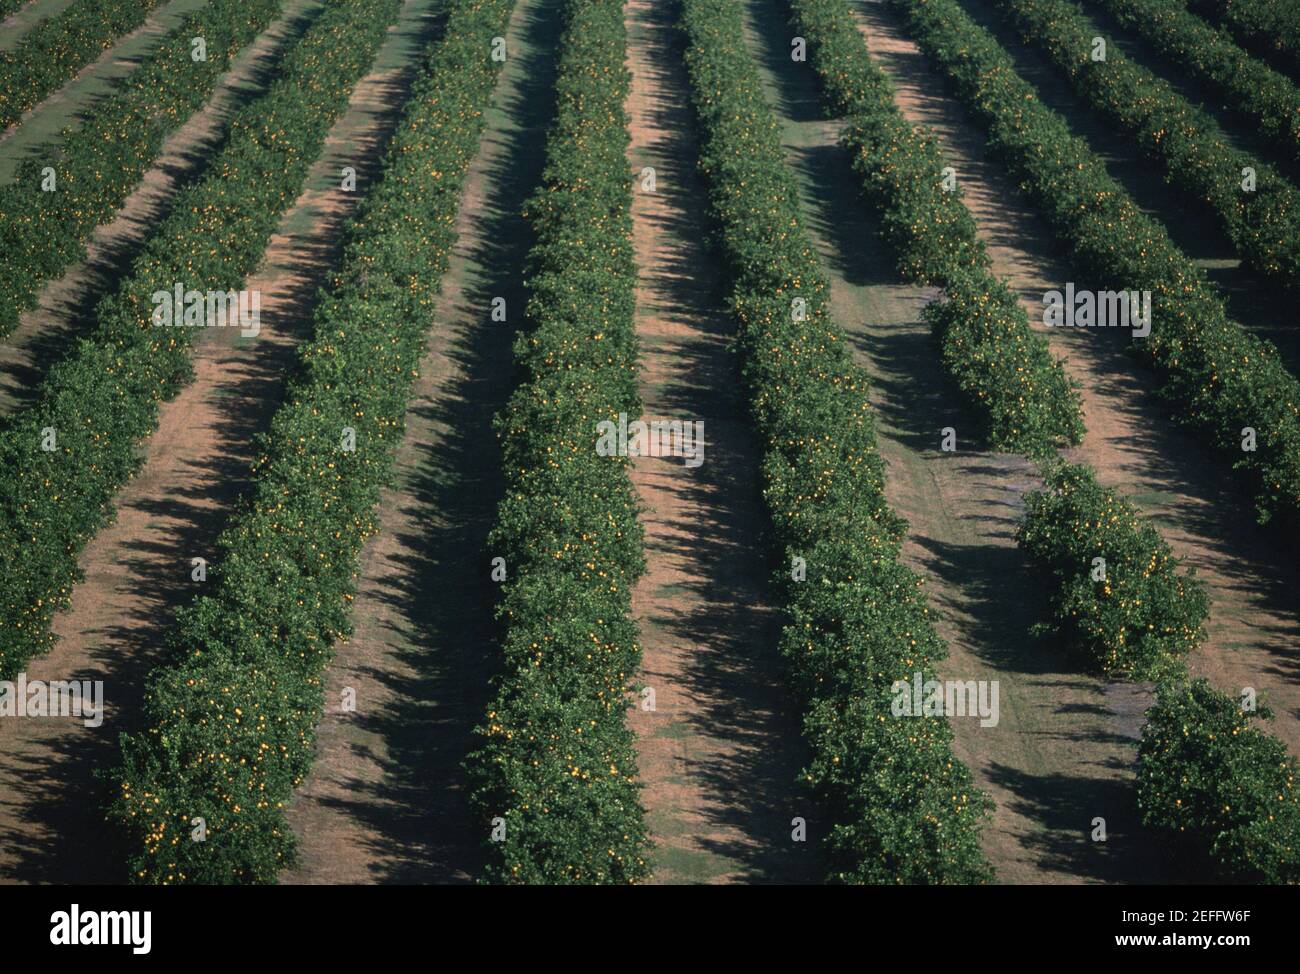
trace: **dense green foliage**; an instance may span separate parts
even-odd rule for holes
[[[1048,349],[1046,339],[1031,329],[1025,312],[1003,284],[988,271],[988,261],[959,187],[949,190],[943,187],[943,160],[933,134],[907,122],[895,104],[892,84],[869,57],[846,0],[791,0],[794,29],[806,37],[830,113],[845,116],[848,126],[844,138],[852,152],[869,202],[880,210],[884,235],[894,249],[901,272],[911,280],[944,285],[947,297],[930,305],[926,315],[941,340],[943,366],[978,410],[991,448],[1038,453],[1057,443],[1078,443],[1084,433],[1078,396]]]
[[[515,343],[522,379],[498,421],[507,486],[490,539],[492,554],[504,558],[507,574],[497,615],[504,627],[502,668],[469,765],[489,855],[486,878],[494,882],[614,884],[647,877],[649,848],[639,796],[634,738],[625,721],[640,660],[637,626],[629,617],[632,586],[644,570],[643,539],[625,457],[597,453],[598,423],[640,414],[634,323],[636,271],[632,252],[627,118],[623,106],[630,86],[621,0],[564,0],[556,79],[557,111],[548,135],[543,181],[525,209],[538,237],[527,260],[528,324]],[[491,820],[505,820],[504,840],[490,841]]]
[[[34,26],[12,50],[0,52],[0,130],[4,129],[73,76],[83,67],[127,33],[138,27],[162,0],[77,0],[72,5]]]
[[[1078,394],[1059,362],[1050,357],[1045,339],[1028,326],[1026,313],[1010,286],[983,270],[956,273],[945,282],[945,299],[928,304],[922,313],[939,337],[943,364],[961,388],[986,414],[991,449],[1041,455],[1050,444],[1079,443],[1085,431]]]
[[[887,78],[871,61],[846,0],[791,0],[795,28],[807,36],[814,64],[835,110],[848,115],[851,125],[848,137],[868,178],[867,189],[885,204],[888,232],[905,254],[916,254],[914,277],[944,281],[949,299],[931,304],[926,313],[945,337],[944,358],[976,378],[971,387],[978,391],[993,387],[1002,349],[1016,334],[1005,330],[986,346],[955,341],[953,336],[972,331],[990,333],[1017,312],[1025,330],[1024,314],[1011,290],[989,275],[971,217],[956,193],[940,191],[935,175],[942,163],[932,135],[912,129],[896,108]],[[1054,577],[1053,604],[1060,628],[1108,673],[1120,671],[1143,677],[1154,674],[1165,659],[1188,652],[1200,636],[1207,602],[1197,585],[1176,575],[1167,547],[1154,529],[1140,522],[1134,510],[1100,487],[1086,468],[1066,468],[1049,478],[1047,491],[1028,496],[1031,517],[1020,534],[1032,557]],[[1088,570],[1095,555],[1112,560],[1111,585],[1088,584]]]
[[[778,129],[744,44],[739,6],[726,0],[684,0],[682,20],[689,42],[686,61],[702,137],[700,167],[707,181],[732,286],[731,305],[740,326],[739,344],[756,427],[765,445],[764,490],[783,564],[782,600],[787,618],[780,646],[806,710],[804,729],[812,760],[803,774],[832,824],[825,841],[833,881],[881,883],[963,883],[984,881],[992,875],[978,845],[978,828],[990,802],[973,785],[969,771],[952,753],[950,726],[945,718],[891,714],[892,684],[929,671],[947,650],[931,623],[919,579],[897,560],[905,525],[886,505],[866,375],[852,360],[844,335],[827,313],[827,282],[799,218],[796,189],[784,163]],[[797,557],[806,561],[806,579],[795,581],[789,568]],[[792,315],[793,299],[803,298],[807,314]]]
[[[1194,263],[1174,246],[1163,226],[1140,210],[1085,142],[1072,135],[1066,122],[1039,101],[1032,87],[1016,74],[1008,56],[953,0],[889,0],[902,13],[927,55],[945,72],[958,95],[987,129],[990,148],[1001,157],[1038,205],[1059,238],[1070,247],[1075,265],[1099,287],[1150,290],[1153,295],[1151,336],[1134,341],[1133,351],[1159,372],[1178,420],[1194,428],[1249,480],[1261,522],[1282,514],[1293,531],[1300,516],[1300,382],[1285,369],[1274,347],[1240,328],[1227,317],[1225,307]],[[1257,432],[1257,450],[1243,451],[1242,430],[1248,426]]]
[[[155,228],[116,291],[98,303],[96,328],[48,372],[36,403],[7,419],[0,442],[0,678],[6,678],[53,642],[49,620],[66,602],[78,576],[77,557],[85,543],[112,517],[112,498],[140,463],[136,445],[155,428],[160,401],[174,395],[191,378],[192,327],[154,327],[152,295],[180,283],[199,291],[237,289],[257,264],[282,212],[296,199],[331,124],[345,108],[353,86],[369,66],[399,8],[400,0],[362,0],[327,8],[282,58],[280,74],[265,94],[246,105],[230,122],[228,137],[201,180],[179,193],[172,213]],[[53,445],[43,430],[54,430]]]
[[[1226,30],[1214,27],[1188,11],[1181,0],[1091,0],[1113,14],[1121,25],[1136,32],[1174,65],[1179,72],[1203,81],[1225,98],[1234,109],[1257,126],[1259,132],[1292,158],[1300,159],[1300,91],[1290,79],[1251,57],[1237,45]]]
[[[1165,830],[1178,847],[1209,862],[1223,881],[1248,883],[1294,884],[1300,882],[1300,795],[1297,791],[1297,764],[1282,742],[1259,729],[1254,720],[1271,716],[1264,707],[1252,715],[1231,697],[1212,689],[1204,680],[1162,688],[1156,705],[1149,710],[1139,751],[1138,804],[1146,825]]]
[[[1161,165],[1169,182],[1210,207],[1242,260],[1260,272],[1292,285],[1300,285],[1300,192],[1274,168],[1230,146],[1214,118],[1176,92],[1170,84],[1124,56],[1115,44],[1109,45],[1104,61],[1091,58],[1092,42],[1097,33],[1072,0],[997,0],[997,6],[1013,17],[1026,40],[1044,50],[1055,66],[1064,73],[1078,95],[1111,121],[1137,138],[1138,148]],[[1244,169],[1255,170],[1256,188],[1248,193],[1242,187]],[[1300,124],[1293,115],[1287,126]]]
[[[1101,486],[1086,466],[1058,464],[1046,473],[1044,489],[1025,495],[1026,515],[1016,537],[1036,569],[1043,573],[1050,591],[1051,627],[1057,637],[1087,658],[1093,668],[1103,674],[1137,680],[1155,679],[1180,672],[1180,660],[1202,641],[1209,602],[1194,573],[1178,574],[1179,563],[1157,531],[1143,521],[1131,504]]]
[[[940,284],[959,272],[988,268],[989,262],[972,216],[964,203],[960,185],[950,192],[943,189],[940,175],[945,164],[936,139],[929,129],[909,123],[895,104],[894,86],[870,57],[847,0],[789,0],[792,28],[807,39],[810,62],[819,78],[828,115],[845,117],[848,127],[844,136],[864,177],[864,190],[881,209],[885,237],[898,252],[900,268],[909,279]]]
[[[1291,72],[1294,80],[1300,81],[1300,5],[1276,0],[1191,0],[1190,5],[1192,9],[1221,23],[1241,41],[1257,51],[1273,58]]]
[[[122,83],[122,91],[99,103],[81,126],[66,133],[58,147],[20,163],[13,183],[0,187],[0,336],[12,330],[22,312],[34,307],[42,285],[62,274],[69,265],[85,256],[89,234],[118,209],[159,153],[165,139],[202,105],[239,50],[268,25],[281,6],[281,0],[213,0],[210,5],[184,18]],[[194,62],[190,55],[190,39],[202,35],[207,43],[207,61]],[[42,170],[47,166],[56,170],[57,191],[41,192]]]
[[[421,69],[379,175],[346,231],[344,258],[314,316],[314,332],[268,433],[260,438],[250,497],[223,533],[207,593],[185,610],[170,640],[171,657],[149,679],[144,732],[123,738],[124,761],[111,817],[127,831],[134,881],[207,883],[270,882],[294,854],[282,811],[312,761],[315,727],[322,712],[322,675],[336,641],[349,632],[349,612],[359,551],[377,529],[376,507],[403,432],[405,409],[452,246],[464,177],[475,152],[499,65],[490,58],[492,37],[503,34],[514,0],[452,0],[442,37]],[[371,49],[395,9],[385,2],[356,12],[374,26],[352,23],[337,41]],[[190,820],[198,815],[207,821],[207,842],[190,841]],[[355,453],[341,449],[343,428],[355,429]]]

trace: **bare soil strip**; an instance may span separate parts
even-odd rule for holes
[[[484,715],[495,654],[494,587],[484,548],[503,488],[492,420],[514,386],[511,340],[525,302],[521,268],[532,238],[520,210],[540,178],[546,125],[553,109],[553,60],[559,25],[553,0],[521,0],[507,34],[508,61],[503,69],[478,155],[469,170],[457,226],[459,238],[444,281],[429,348],[421,364],[397,461],[395,486],[383,495],[379,533],[362,554],[352,638],[339,646],[326,678],[326,713],[319,728],[315,764],[287,816],[299,841],[301,867],[283,875],[286,883],[441,883],[469,881],[480,869],[482,834],[467,804],[461,763],[472,746],[471,729]],[[497,295],[506,298],[509,323],[490,321],[490,304]],[[343,689],[355,690],[356,712],[342,712]]]
[[[73,719],[33,718],[0,722],[0,872],[0,882],[101,883],[119,881],[119,856],[101,822],[102,788],[95,770],[111,768],[117,760],[116,735],[131,726],[141,700],[142,685],[177,608],[196,594],[201,584],[191,580],[191,557],[213,557],[212,542],[247,481],[253,434],[267,424],[281,393],[283,377],[308,321],[317,291],[336,256],[340,227],[357,198],[338,189],[341,166],[356,166],[359,184],[374,175],[384,134],[392,128],[410,73],[392,63],[394,51],[414,52],[428,35],[431,0],[410,0],[373,70],[358,83],[349,108],[334,126],[306,187],[272,238],[261,268],[244,286],[262,291],[261,335],[256,340],[239,339],[237,329],[211,329],[195,348],[196,381],[162,409],[159,429],[144,445],[144,467],[117,498],[118,521],[97,536],[79,559],[86,579],[74,589],[71,610],[57,618],[58,647],[26,668],[30,679],[102,679],[108,707],[102,727],[92,729]]]
[[[50,364],[69,351],[78,335],[94,327],[93,310],[100,299],[129,270],[130,264],[154,226],[169,212],[176,193],[203,167],[224,136],[226,124],[236,109],[265,88],[284,45],[305,26],[307,15],[319,5],[313,0],[288,0],[283,15],[243,51],[219,81],[211,99],[165,142],[158,158],[110,222],[95,229],[88,244],[86,259],[70,267],[63,277],[45,285],[35,308],[23,315],[15,331],[0,346],[0,416],[31,403]]]
[[[79,116],[92,109],[94,103],[111,93],[116,80],[130,73],[165,34],[180,24],[185,15],[202,6],[207,0],[173,0],[152,10],[138,28],[124,35],[71,78],[0,133],[0,147],[8,158],[15,152],[31,151],[32,147],[46,142],[64,127],[75,122]],[[17,43],[13,42],[0,46],[9,47]],[[8,175],[1,167],[0,175]]]
[[[633,611],[641,627],[644,662],[640,679],[654,694],[654,710],[638,705],[629,721],[639,737],[639,768],[655,851],[656,882],[792,882],[820,880],[823,869],[815,839],[818,822],[795,781],[804,758],[797,701],[784,691],[776,647],[780,619],[769,599],[758,442],[750,430],[747,407],[728,343],[735,326],[723,310],[720,267],[709,249],[705,191],[697,175],[692,116],[672,5],[634,0],[626,6],[633,85],[627,107],[631,121],[630,165],[635,173],[654,167],[656,191],[642,192],[639,177],[633,204],[635,254],[639,270],[636,328],[641,344],[640,386],[646,420],[704,421],[706,447],[702,466],[688,468],[681,457],[641,457],[633,463],[632,478],[643,506],[648,569],[633,594]],[[807,818],[812,842],[792,842],[791,819]]]

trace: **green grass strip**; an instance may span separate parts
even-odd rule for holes
[[[55,612],[66,605],[79,574],[77,559],[83,547],[113,515],[113,498],[140,465],[139,443],[155,429],[160,402],[175,395],[192,377],[190,354],[196,328],[155,326],[153,295],[172,292],[176,284],[199,292],[237,290],[256,267],[281,215],[300,194],[312,162],[319,155],[329,128],[346,108],[353,87],[369,67],[399,9],[401,0],[361,0],[326,8],[282,58],[280,74],[267,92],[238,112],[204,178],[179,194],[171,214],[154,229],[119,288],[96,306],[97,327],[48,372],[36,403],[9,418],[0,437],[0,679],[9,677],[55,641],[49,625]]]
[[[210,5],[184,18],[122,83],[121,90],[97,105],[83,124],[66,132],[58,143],[20,163],[14,181],[0,188],[0,337],[12,331],[22,313],[34,307],[43,285],[61,276],[71,264],[84,258],[91,231],[111,218],[157,158],[165,140],[202,106],[236,55],[270,23],[282,6],[281,0],[212,0]],[[191,38],[202,35],[207,45],[206,60],[195,62],[191,56]],[[55,191],[43,192],[49,168],[54,171]]]

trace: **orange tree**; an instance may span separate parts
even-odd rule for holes
[[[283,56],[279,75],[265,94],[247,105],[232,119],[227,136],[203,178],[178,194],[172,213],[155,228],[115,292],[102,299],[95,310],[97,325],[47,374],[34,404],[8,418],[0,444],[0,679],[8,676],[53,642],[49,620],[66,603],[78,575],[76,559],[83,546],[112,515],[112,498],[140,463],[136,445],[155,428],[160,401],[175,395],[191,376],[190,351],[193,327],[153,327],[151,294],[171,290],[176,282],[199,291],[236,289],[255,267],[282,212],[295,200],[330,126],[346,106],[353,85],[367,69],[400,7],[400,0],[362,0],[325,9]]]
[[[1300,794],[1297,790],[1298,766],[1282,742],[1262,731],[1256,721],[1272,716],[1265,707],[1251,714],[1235,699],[1212,689],[1205,680],[1161,688],[1156,705],[1149,710],[1139,749],[1137,800],[1144,824],[1164,831],[1176,851],[1208,864],[1221,880],[1244,883],[1293,884],[1300,882]]]
[[[1217,29],[1187,10],[1182,0],[1092,0],[1110,13],[1123,26],[1136,32],[1171,63],[1214,89],[1241,115],[1255,125],[1261,133],[1292,159],[1300,159],[1300,90],[1284,75],[1257,61],[1235,44],[1230,34],[1221,28]]]
[[[1014,292],[990,274],[971,218],[958,191],[944,192],[936,176],[943,162],[930,132],[908,124],[895,104],[892,85],[870,57],[846,0],[791,0],[794,29],[804,34],[830,110],[848,117],[847,142],[852,146],[868,197],[883,209],[886,231],[903,257],[899,265],[920,280],[934,279],[946,283],[947,299],[930,305],[925,312],[944,338],[944,355],[954,373],[969,378],[973,394],[987,400],[1014,402],[1052,391],[1052,382],[1031,383],[1030,376],[1050,374],[1032,365],[1040,339],[1029,328]],[[1199,587],[1174,575],[1168,563],[1168,549],[1152,527],[1140,523],[1135,512],[1097,485],[1091,473],[1082,467],[1049,478],[1049,490],[1029,496],[1031,519],[1021,533],[1022,547],[1052,572],[1054,608],[1060,617],[1080,623],[1070,635],[1110,672],[1120,661],[1131,670],[1135,654],[1145,667],[1192,648],[1206,610]],[[1110,587],[1087,588],[1074,570],[1094,555],[1127,555],[1116,571],[1130,588],[1133,574],[1142,590],[1135,599],[1109,598]],[[1162,613],[1177,615],[1180,624],[1160,629],[1160,643],[1139,647],[1131,634]],[[1079,424],[1077,398],[1059,385],[1039,409],[1057,406],[1062,427],[1069,420]],[[1077,526],[1101,517],[1101,511],[1120,512],[1120,517],[1105,516],[1107,530],[1099,537],[1075,536]],[[1007,446],[1036,454],[1044,439],[1008,440]],[[1157,591],[1188,597],[1177,605],[1153,598]],[[1183,618],[1194,620],[1181,642],[1171,640],[1170,631],[1182,632]],[[1143,568],[1130,573],[1129,559],[1142,562]],[[999,383],[1000,374],[1009,375],[1018,382]],[[984,340],[966,340],[972,332]]]
[[[11,51],[0,52],[0,131],[5,128],[74,75],[86,64],[112,45],[123,35],[139,26],[161,0],[77,0],[72,5],[34,26]]]
[[[360,549],[377,529],[376,507],[402,435],[407,398],[427,339],[435,301],[452,246],[463,181],[478,142],[499,65],[491,59],[491,42],[507,25],[514,0],[452,0],[443,32],[413,86],[379,175],[346,231],[345,254],[314,316],[314,331],[268,432],[259,439],[251,492],[218,541],[221,554],[208,580],[212,591],[185,609],[169,639],[170,657],[150,676],[142,731],[125,736],[110,818],[125,832],[131,880],[146,883],[269,883],[293,857],[293,840],[282,811],[312,762],[315,730],[322,711],[322,676],[336,640],[349,632],[349,610]],[[393,8],[385,4],[362,12],[377,25],[362,32],[355,23],[333,43],[370,45]],[[191,819],[198,816],[207,824],[206,842],[190,841]],[[341,449],[343,428],[355,430],[355,451]]]
[[[1293,79],[1300,80],[1300,6],[1269,0],[1191,0],[1189,5],[1193,10],[1222,24],[1252,50],[1272,59],[1281,68],[1290,72]]]
[[[556,113],[549,132],[542,181],[525,210],[537,237],[527,259],[527,325],[515,344],[521,380],[497,421],[507,487],[489,543],[508,568],[497,613],[503,629],[501,670],[468,765],[488,856],[485,878],[493,882],[610,884],[634,882],[649,874],[649,853],[636,774],[634,739],[625,719],[640,658],[637,627],[629,617],[631,588],[644,570],[641,530],[625,457],[597,454],[597,423],[640,414],[633,319],[636,270],[632,257],[627,121],[623,106],[630,86],[621,0],[563,0],[556,82]]]
[[[944,162],[932,133],[907,122],[895,104],[892,84],[870,59],[846,0],[791,0],[792,27],[806,38],[828,113],[846,118],[843,140],[851,151],[868,202],[879,211],[884,238],[894,250],[900,272],[913,281],[944,285],[945,297],[929,305],[925,313],[939,339],[942,364],[981,418],[988,444],[995,449],[1041,453],[1060,443],[1076,444],[1084,434],[1079,399],[1059,363],[1050,356],[1045,338],[1031,329],[1025,312],[1003,283],[993,276],[973,218],[963,202],[960,186],[945,186]]]
[[[1026,494],[1026,514],[1016,538],[1033,563],[1046,577],[1050,589],[1051,631],[1067,645],[1084,655],[1095,669],[1108,676],[1122,676],[1139,681],[1178,674],[1182,658],[1202,641],[1209,600],[1193,574],[1179,574],[1179,562],[1156,530],[1142,521],[1133,506],[1098,484],[1090,468],[1059,463],[1046,473],[1044,489]]]
[[[1136,137],[1139,149],[1162,166],[1168,181],[1211,209],[1241,258],[1259,272],[1291,285],[1300,284],[1300,191],[1272,167],[1230,146],[1214,118],[1179,94],[1168,82],[1127,58],[1112,42],[1103,61],[1091,59],[1092,41],[1097,32],[1072,0],[998,0],[997,6],[1014,19],[1026,41],[1042,48],[1056,67],[1064,73],[1078,95],[1115,124]],[[1243,170],[1248,167],[1256,172],[1256,187],[1249,193],[1242,188]],[[1293,100],[1289,119],[1275,124],[1289,127],[1297,124]]]
[[[862,883],[964,883],[985,881],[992,873],[979,848],[978,828],[990,805],[951,750],[951,726],[941,717],[895,717],[891,709],[893,682],[929,672],[947,649],[931,624],[920,580],[897,560],[905,524],[885,503],[866,374],[852,360],[844,334],[827,313],[827,280],[801,225],[794,182],[785,167],[778,131],[744,42],[740,8],[726,0],[683,0],[682,22],[688,41],[686,62],[702,139],[700,160],[730,277],[732,309],[739,324],[739,345],[755,424],[764,445],[764,493],[783,567],[779,575],[785,617],[780,646],[794,686],[805,703],[804,733],[812,755],[802,777],[826,811],[830,879]],[[797,557],[807,568],[799,581],[789,568]],[[791,314],[794,298],[804,299],[804,314]]]
[[[122,83],[122,91],[98,103],[85,121],[40,155],[28,156],[18,165],[14,181],[0,188],[0,336],[12,330],[22,312],[34,307],[42,285],[60,276],[70,264],[84,257],[89,233],[112,216],[157,156],[165,139],[201,106],[238,52],[268,24],[282,6],[281,0],[217,0],[184,18]],[[207,60],[195,62],[191,57],[191,38],[203,35],[207,44]],[[44,167],[56,170],[56,192],[41,192]]]
[[[1135,341],[1131,350],[1163,377],[1163,390],[1178,420],[1196,429],[1223,460],[1243,473],[1262,522],[1279,515],[1292,532],[1300,525],[1300,383],[1286,369],[1273,346],[1235,325],[1200,269],[1173,244],[1163,226],[1142,212],[1086,144],[1071,134],[1066,121],[1039,102],[1033,88],[1016,74],[1007,53],[952,0],[888,0],[902,14],[919,43],[987,131],[990,146],[1030,194],[1060,240],[1069,246],[1076,267],[1105,286],[1118,289],[1151,289],[1154,298],[1151,336]],[[1255,451],[1242,451],[1244,428],[1256,431]]]

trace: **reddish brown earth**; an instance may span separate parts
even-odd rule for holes
[[[641,626],[644,661],[640,679],[655,694],[653,711],[640,702],[629,719],[639,738],[639,765],[659,882],[797,882],[820,878],[815,815],[794,783],[803,755],[796,702],[783,690],[776,648],[778,619],[767,592],[759,466],[760,446],[750,429],[736,362],[726,346],[735,326],[721,310],[720,268],[708,248],[704,189],[696,173],[692,115],[671,5],[635,0],[626,6],[632,88],[627,107],[631,122],[630,164],[634,173],[652,165],[657,185],[653,193],[636,186],[633,205],[635,255],[639,270],[636,327],[641,346],[640,388],[646,420],[704,420],[705,462],[690,469],[680,457],[637,457],[631,474],[643,508],[648,570],[633,593],[633,612]],[[791,818],[805,817],[814,840],[802,845],[791,840]]]
[[[507,38],[510,57],[503,69],[479,152],[469,171],[457,223],[458,240],[447,272],[397,458],[395,486],[383,494],[379,533],[364,550],[354,609],[355,635],[340,646],[326,676],[327,711],[319,728],[315,764],[288,813],[300,848],[301,865],[283,876],[286,883],[392,883],[465,882],[479,871],[484,832],[468,808],[461,763],[474,744],[471,729],[483,716],[497,646],[491,611],[496,595],[484,546],[502,488],[493,419],[512,387],[511,324],[489,320],[491,297],[504,296],[512,323],[523,309],[522,263],[531,239],[520,212],[540,176],[546,123],[552,110],[553,53],[558,26],[552,0],[523,0],[515,10]],[[338,705],[345,687],[356,691],[357,708],[349,714]]]
[[[382,51],[376,69],[360,81],[347,111],[336,124],[303,192],[273,235],[260,269],[244,286],[262,291],[261,334],[256,340],[238,339],[236,329],[209,329],[200,336],[194,354],[196,380],[162,408],[159,429],[143,446],[143,469],[117,496],[118,519],[90,542],[79,561],[86,578],[73,589],[71,609],[57,617],[54,628],[61,641],[51,653],[26,667],[30,679],[102,679],[108,708],[102,727],[91,730],[75,720],[33,719],[0,722],[0,780],[17,785],[0,791],[0,882],[110,882],[120,879],[120,851],[112,848],[101,818],[103,794],[95,772],[115,765],[117,733],[131,727],[141,700],[143,679],[153,665],[176,608],[201,590],[191,579],[191,557],[212,557],[212,543],[246,482],[252,435],[269,421],[325,271],[335,259],[341,224],[357,200],[338,188],[338,171],[344,163],[357,166],[359,182],[375,175],[378,139],[390,128],[403,95],[405,73],[384,65]],[[411,2],[384,47],[410,47],[408,34],[427,32],[424,3]]]

